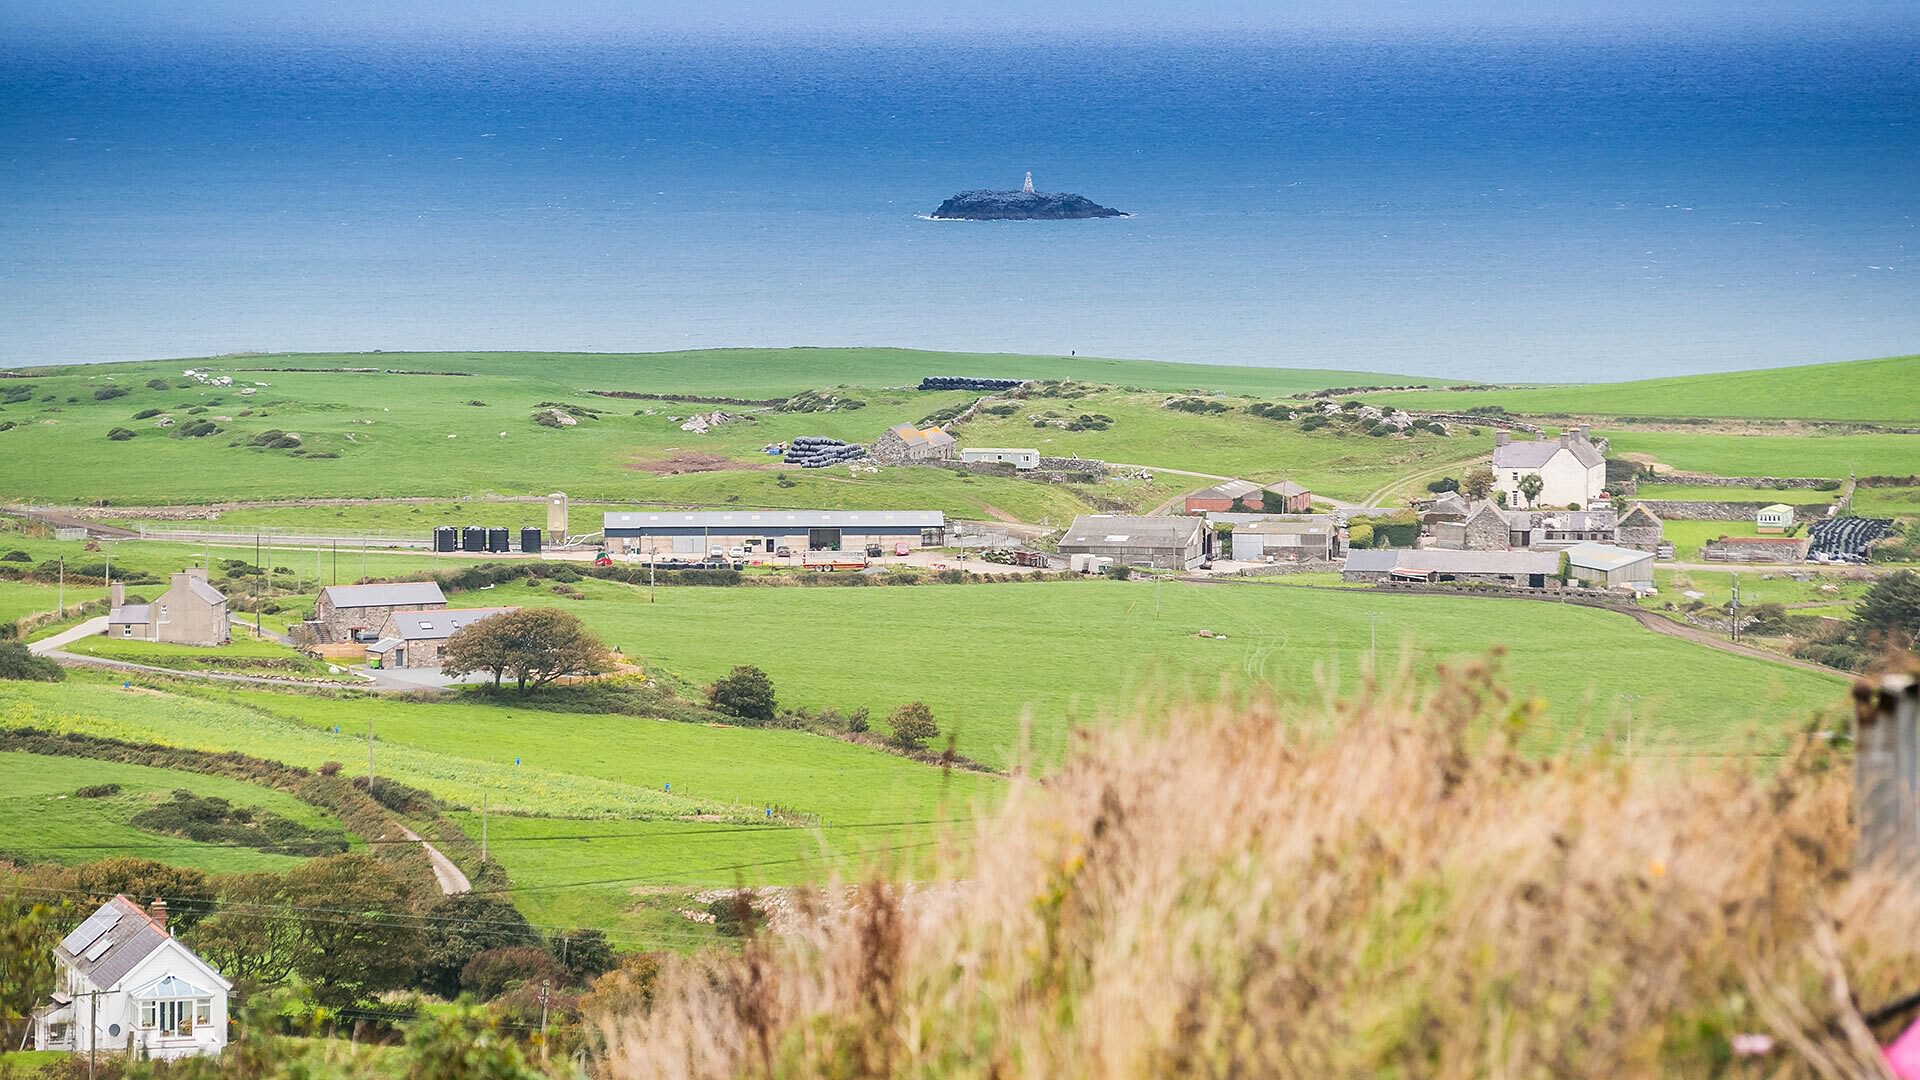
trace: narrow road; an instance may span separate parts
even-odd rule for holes
[[[274,642],[285,646],[292,647],[293,643],[289,637],[274,631],[263,625],[258,629],[257,634]],[[251,632],[255,632],[255,623],[241,614],[237,613],[229,613],[229,620],[231,624],[245,629]]]
[[[1716,633],[1681,623],[1641,609],[1633,609],[1625,612],[1642,626],[1652,631],[1680,638],[1723,651],[1752,658],[1768,660],[1816,673],[1837,677],[1846,677],[1848,673],[1835,669],[1778,653],[1735,643]]]
[[[96,616],[51,637],[30,643],[27,648],[33,655],[45,655],[58,652],[66,646],[88,637],[105,633],[108,628],[108,616]]]
[[[400,829],[405,838],[419,843],[429,859],[443,895],[450,896],[471,891],[471,883],[467,876],[448,858],[435,847],[403,824]]]
[[[388,689],[377,685],[316,680],[280,678],[178,669],[73,653],[55,649],[37,650],[45,641],[32,646],[39,654],[63,664],[142,674],[160,675],[220,682],[277,687],[382,690]],[[414,686],[405,689],[417,690],[430,688]]]

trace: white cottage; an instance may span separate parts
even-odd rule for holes
[[[1544,439],[1514,442],[1508,432],[1497,432],[1492,464],[1497,489],[1505,493],[1507,508],[1572,507],[1585,510],[1606,490],[1604,444],[1595,442],[1584,425],[1561,434],[1557,441]],[[1541,477],[1542,487],[1536,499],[1528,501],[1521,489],[1522,479],[1531,474]]]
[[[120,894],[100,907],[56,947],[57,972],[52,1002],[33,1012],[34,1046],[40,1050],[121,1052],[149,1058],[173,1058],[218,1054],[227,1042],[229,980],[169,934],[165,900],[155,900],[151,912]]]

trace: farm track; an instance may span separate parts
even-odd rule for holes
[[[443,895],[448,896],[470,892],[472,887],[469,879],[453,862],[433,845],[425,840],[410,828],[402,825],[400,831],[407,840],[418,842],[432,865],[434,875]]]

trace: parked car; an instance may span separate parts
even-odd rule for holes
[[[742,546],[735,546],[728,549],[727,555],[730,559],[737,560],[744,560],[747,556],[747,550]]]
[[[907,542],[901,541],[895,544],[893,553],[897,556],[905,556],[909,554],[911,549]]]
[[[866,548],[866,555],[870,558],[879,558],[884,554],[882,546],[878,544],[869,544]]]
[[[717,545],[708,549],[708,555],[709,559],[724,559],[726,556],[726,549]]]
[[[782,558],[792,558],[793,552],[788,546],[782,545],[775,550],[775,556]]]

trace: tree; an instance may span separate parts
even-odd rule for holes
[[[709,703],[717,710],[740,719],[762,724],[772,721],[777,707],[773,684],[764,671],[752,666],[737,666],[730,674],[714,683],[708,690]]]
[[[895,745],[908,749],[923,749],[927,740],[938,736],[939,732],[930,708],[923,703],[917,701],[900,706],[889,715],[889,724],[893,732],[891,740]]]
[[[540,946],[539,936],[520,912],[508,902],[482,895],[465,893],[446,898],[429,911],[431,924],[420,969],[420,983],[424,987],[449,998],[459,993],[462,971],[474,957],[489,950],[525,946]]]
[[[1462,489],[1473,499],[1478,500],[1487,498],[1497,482],[1497,478],[1491,468],[1486,466],[1478,466],[1468,472],[1464,480]]]
[[[1445,477],[1431,482],[1427,486],[1428,491],[1437,495],[1449,492],[1457,492],[1461,490],[1461,482],[1451,477]]]
[[[576,929],[554,933],[548,940],[548,949],[560,963],[563,971],[572,984],[584,986],[616,966],[615,954],[604,932],[597,929]]]
[[[1560,583],[1564,585],[1570,581],[1572,574],[1572,568],[1570,556],[1565,550],[1559,553],[1556,576]]]
[[[1881,577],[1857,603],[1850,621],[1851,636],[1863,644],[1889,644],[1904,648],[1912,648],[1916,640],[1920,640],[1920,573],[1910,570],[1901,570]]]
[[[474,994],[479,1000],[488,1001],[517,986],[529,984],[538,985],[543,981],[557,985],[563,980],[563,973],[553,956],[543,948],[523,945],[489,949],[476,954],[461,968],[459,987]]]
[[[496,689],[506,677],[514,680],[520,693],[539,688],[563,676],[594,674],[608,670],[614,661],[605,646],[572,614],[552,608],[535,608],[507,612],[477,621],[455,632],[447,641],[441,668],[448,674],[457,676],[479,671],[491,672]]]
[[[176,933],[187,933],[210,909],[215,895],[206,874],[202,871],[144,859],[116,857],[85,864],[71,870],[71,888],[82,896],[81,903],[91,909],[109,900],[116,894],[125,896],[144,907],[157,898],[167,901],[169,928]]]
[[[287,873],[284,884],[289,896],[305,898],[305,906],[297,910],[302,934],[293,971],[312,988],[313,1000],[329,1009],[343,1009],[388,990],[401,988],[411,982],[424,942],[417,922],[409,917],[407,889],[375,859],[360,854],[351,853],[311,860]]]
[[[1372,523],[1365,521],[1356,521],[1349,526],[1348,533],[1348,547],[1355,549],[1364,549],[1372,546],[1374,539],[1374,529]]]
[[[67,906],[27,888],[22,875],[0,874],[0,1049],[19,1046],[32,1009],[41,1004],[55,986],[55,948],[67,931]]]
[[[1544,486],[1544,480],[1538,473],[1529,473],[1520,477],[1516,485],[1519,492],[1523,497],[1527,505],[1534,505]]]
[[[298,906],[303,898],[289,893],[285,880],[279,874],[261,873],[232,875],[214,880],[221,908],[187,936],[188,945],[235,983],[240,996],[284,982],[299,962],[304,944],[303,925],[291,907]]]

